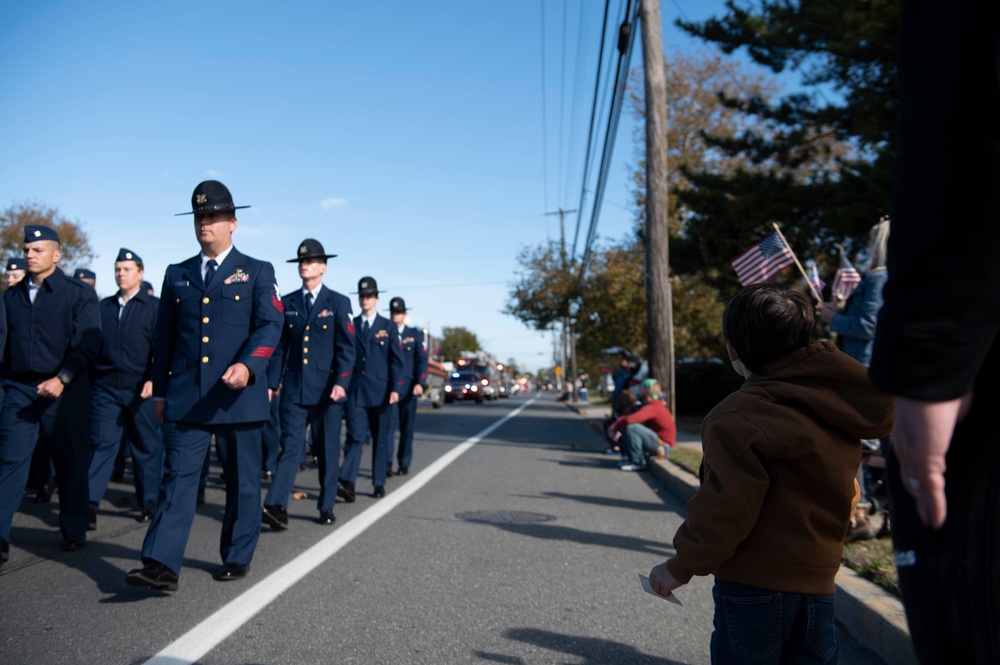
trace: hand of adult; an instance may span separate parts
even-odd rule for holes
[[[140,394],[141,399],[145,400],[151,398],[153,390],[152,381],[147,381],[143,383],[143,385]]]
[[[268,389],[268,399],[269,403],[273,401],[274,397],[278,396],[277,395],[277,390],[269,388]]]
[[[249,381],[250,373],[249,369],[244,363],[236,363],[227,368],[221,378],[222,382],[229,388],[235,390],[241,389],[246,387]]]
[[[37,392],[39,396],[53,400],[59,397],[63,391],[64,387],[63,383],[58,378],[53,377],[37,385]]]
[[[399,402],[399,396],[398,392],[394,391],[393,390],[390,394],[389,399],[389,403],[390,405],[395,404]]]
[[[339,385],[335,385],[332,389],[330,395],[330,399],[335,402],[341,401],[346,398],[346,391],[343,387]]]
[[[654,567],[650,572],[649,576],[650,586],[659,594],[663,596],[668,596],[672,595],[672,591],[683,585],[674,579],[668,570],[665,562]]]
[[[422,395],[424,391],[423,387],[419,384],[415,384],[413,388],[412,394],[418,397]]]
[[[822,322],[828,325],[830,324],[834,316],[840,313],[840,310],[832,303],[825,302],[817,304],[816,313]]]
[[[930,528],[937,529],[943,525],[947,514],[944,473],[946,469],[945,458],[955,426],[966,413],[971,402],[971,393],[963,398],[937,402],[921,401],[900,397],[896,397],[893,451],[900,463],[900,478],[907,491],[915,500],[917,512],[922,522]]]

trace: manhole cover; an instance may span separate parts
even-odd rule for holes
[[[468,521],[507,524],[524,524],[545,522],[555,520],[555,516],[538,513],[522,511],[504,511],[480,511],[464,512],[456,514],[457,518]]]

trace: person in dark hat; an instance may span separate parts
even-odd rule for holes
[[[96,288],[96,273],[90,269],[84,268],[79,268],[74,273],[74,278],[87,284],[92,288]]]
[[[317,240],[305,239],[298,248],[297,256],[288,262],[297,264],[303,287],[283,296],[284,320],[281,342],[269,364],[268,385],[273,389],[280,389],[280,418],[281,442],[276,473],[265,498],[262,513],[262,522],[278,530],[288,529],[287,506],[303,451],[307,426],[311,427],[313,447],[319,467],[320,492],[317,505],[320,524],[334,524],[334,508],[339,470],[341,422],[355,360],[355,335],[350,300],[345,296],[322,285],[322,278],[327,268],[327,259],[332,258]]]
[[[155,290],[151,282],[143,280],[140,287],[148,296],[155,296]]]
[[[224,564],[213,577],[222,582],[246,577],[260,533],[261,427],[268,411],[267,362],[281,338],[282,308],[271,264],[242,254],[232,244],[232,234],[237,229],[236,208],[229,190],[219,181],[204,181],[196,187],[191,198],[195,234],[201,249],[199,254],[167,268],[162,286],[153,347],[153,392],[156,417],[162,422],[165,456],[161,496],[167,498],[158,505],[141,549],[143,567],[125,575],[128,585],[175,591],[194,515],[202,468],[213,436],[225,454],[221,456],[227,495],[219,550]]]
[[[152,395],[152,345],[159,299],[147,294],[141,285],[144,274],[143,260],[137,254],[121,247],[115,263],[115,278],[119,289],[117,294],[104,299],[100,303],[102,341],[93,372],[93,393],[91,405],[91,456],[89,470],[89,529],[96,528],[98,508],[108,483],[123,436],[127,439],[135,471],[134,483],[140,521],[150,521],[157,503],[163,464],[162,430],[154,414]]]
[[[8,558],[12,518],[22,498],[28,474],[30,457],[37,443],[47,449],[55,466],[59,498],[59,524],[66,551],[75,551],[85,546],[88,521],[87,498],[87,472],[89,453],[89,407],[91,390],[87,375],[100,346],[101,336],[98,300],[94,290],[63,274],[57,265],[61,258],[59,235],[52,228],[30,225],[25,227],[24,246],[28,277],[4,294],[7,337],[3,359],[4,399],[0,414],[0,561]]]
[[[426,389],[427,382],[428,354],[424,344],[423,332],[418,328],[405,325],[407,314],[406,302],[401,297],[395,297],[390,300],[390,315],[397,328],[400,339],[403,362],[403,377],[405,382],[400,393],[399,403],[392,407],[398,424],[400,436],[396,456],[398,474],[407,475],[412,460],[414,423],[417,409],[417,401]],[[391,465],[393,436],[390,435],[388,464]]]
[[[358,285],[358,292],[361,314],[354,319],[356,349],[354,368],[349,387],[346,414],[347,432],[345,442],[344,460],[340,473],[339,495],[349,502],[355,499],[355,485],[364,443],[370,432],[373,443],[372,450],[373,497],[385,496],[386,467],[389,462],[389,438],[391,434],[391,415],[389,406],[397,402],[404,382],[402,356],[397,328],[387,319],[376,312],[379,290],[373,277],[362,277]]]
[[[6,266],[5,277],[5,289],[9,289],[21,281],[26,275],[26,261],[21,257],[9,259]]]

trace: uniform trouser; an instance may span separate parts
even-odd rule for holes
[[[391,412],[388,404],[371,407],[362,407],[349,400],[345,409],[347,425],[345,444],[344,461],[340,471],[340,480],[355,484],[362,454],[363,445],[370,431],[372,439],[372,470],[374,486],[384,486],[387,475],[386,471],[389,460],[389,439],[391,432]]]
[[[127,434],[135,473],[136,499],[140,507],[155,507],[158,496],[163,464],[163,449],[161,428],[154,414],[154,400],[142,399],[135,388],[115,388],[96,382],[94,386],[91,404],[91,454],[89,472],[89,495],[91,503],[100,503],[113,470],[123,434]]]
[[[279,394],[272,399],[269,406],[269,417],[262,428],[262,437],[264,461],[263,470],[276,472],[278,461],[280,446],[281,429],[279,421],[279,407],[281,400]]]
[[[250,565],[260,532],[260,502],[262,453],[260,441],[262,422],[221,425],[201,425],[168,421],[163,426],[165,458],[163,479],[157,509],[142,546],[142,560],[147,565],[153,561],[159,562],[175,573],[179,573],[195,513],[198,486],[212,434],[216,436],[216,444],[226,451],[221,457],[226,485],[226,500],[220,542],[220,555],[223,562]]]
[[[63,388],[62,394],[55,401],[37,397],[37,385],[10,380],[4,381],[5,394],[0,414],[0,538],[9,542],[13,515],[21,501],[27,480],[31,457],[36,444],[47,448],[55,467],[59,499],[59,525],[63,538],[68,541],[85,541],[88,522],[88,479],[87,475],[90,386],[85,377],[80,377]]]
[[[334,506],[339,473],[340,439],[343,404],[330,402],[319,405],[303,405],[291,403],[291,399],[283,401],[281,408],[281,452],[278,459],[277,471],[264,501],[265,506],[280,505],[287,510],[289,496],[293,488],[302,451],[305,446],[306,425],[311,427],[313,447],[319,465],[320,495],[317,503],[318,511],[331,510]]]
[[[409,467],[412,461],[414,428],[418,400],[411,395],[400,400],[393,408],[398,413],[399,441],[396,455],[399,467]],[[390,435],[390,459],[392,438]]]

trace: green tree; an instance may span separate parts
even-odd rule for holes
[[[14,204],[0,212],[0,259],[4,266],[9,258],[23,256],[24,227],[28,225],[40,225],[52,228],[60,235],[60,248],[62,256],[59,266],[69,273],[73,267],[88,265],[95,257],[87,235],[79,221],[72,221],[60,213],[57,208],[34,202],[24,202]]]
[[[481,350],[481,346],[476,335],[464,327],[444,327],[442,330],[442,336],[439,343],[440,353],[447,360],[454,361],[458,359],[463,351],[474,352]]]
[[[718,169],[715,163],[686,164],[684,172],[692,187],[678,190],[678,203],[690,211],[688,221],[697,231],[697,250],[705,264],[719,268],[720,284],[735,285],[733,273],[720,268],[766,230],[772,220],[780,221],[792,247],[829,269],[840,244],[850,252],[862,246],[869,227],[888,211],[895,125],[898,109],[895,65],[901,5],[889,0],[830,0],[826,2],[793,2],[789,0],[766,0],[744,5],[728,0],[725,15],[699,23],[679,21],[680,27],[730,53],[743,48],[756,63],[778,73],[791,69],[799,73],[806,92],[794,92],[774,101],[760,94],[719,91],[722,105],[754,123],[735,136],[709,130],[703,135],[712,149],[741,164],[735,171]]]
[[[538,330],[546,330],[570,313],[570,304],[577,290],[576,265],[568,261],[559,243],[551,239],[546,244],[522,248],[517,260],[521,268],[518,278],[513,285],[503,312],[516,318]]]

